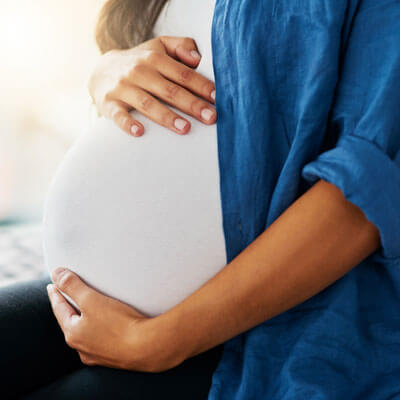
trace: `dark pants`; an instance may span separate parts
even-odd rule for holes
[[[136,400],[157,399],[191,400],[206,399],[211,383],[211,377],[220,359],[222,346],[217,347],[207,352],[187,360],[179,366],[163,373],[149,373],[135,372],[99,367],[88,367],[82,364],[76,352],[67,346],[62,333],[52,313],[46,290],[47,279],[21,283],[0,289],[0,399],[69,399],[75,400],[128,399]]]

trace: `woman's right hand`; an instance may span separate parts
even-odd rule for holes
[[[90,79],[89,90],[99,114],[111,119],[124,131],[135,136],[141,136],[144,132],[143,124],[132,118],[129,112],[135,109],[155,122],[179,134],[185,134],[189,132],[191,126],[189,121],[175,112],[164,103],[168,104],[174,107],[206,124],[212,124],[216,122],[217,115],[215,108],[209,103],[214,103],[215,97],[215,85],[193,69],[198,66],[201,58],[194,40],[188,38],[168,37],[160,37],[148,41],[134,48],[126,50],[113,50],[102,56]]]

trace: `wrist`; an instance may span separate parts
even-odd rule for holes
[[[179,337],[176,323],[166,313],[156,317],[146,318],[140,321],[134,321],[128,332],[129,352],[130,356],[128,369],[138,370],[149,372],[160,372],[168,370],[180,364],[186,359],[182,347],[179,343]]]
[[[149,324],[152,337],[152,343],[157,342],[159,345],[159,356],[160,354],[159,362],[168,367],[167,369],[172,368],[182,363],[187,358],[187,351],[182,337],[183,329],[179,322],[179,320],[173,312],[167,310],[167,312],[151,319]]]

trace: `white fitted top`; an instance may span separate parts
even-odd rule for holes
[[[227,264],[223,232],[220,193],[216,126],[208,126],[188,117],[192,124],[191,132],[185,136],[178,135],[133,112],[134,117],[143,122],[147,133],[141,138],[130,137],[108,120],[101,118],[89,132],[78,139],[61,164],[50,187],[45,208],[43,227],[45,260],[49,271],[61,265],[73,270],[90,285],[104,293],[127,303],[149,316],[160,314],[180,302],[207,281]],[[211,45],[211,24],[215,0],[172,0],[160,17],[156,26],[156,35],[186,36],[195,38],[203,58],[197,71],[213,80]]]

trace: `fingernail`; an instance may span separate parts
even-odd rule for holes
[[[66,270],[65,268],[56,268],[56,269],[52,271],[51,275],[53,282],[56,282],[60,277]]]
[[[135,136],[139,136],[139,132],[140,128],[136,125],[132,125],[131,129],[131,133]]]
[[[201,55],[195,50],[191,50],[190,53],[192,57],[196,59],[200,59],[201,57]]]
[[[216,93],[214,89],[211,93],[211,97],[214,101],[215,99]]]
[[[182,119],[178,118],[176,120],[175,118],[174,124],[175,128],[181,131],[183,131],[187,128],[188,124],[188,122]]]
[[[53,285],[52,284],[48,284],[46,287],[48,293],[53,289]]]
[[[202,119],[207,120],[205,121],[210,121],[215,114],[216,113],[212,110],[207,108],[205,108],[201,111],[201,115]]]

